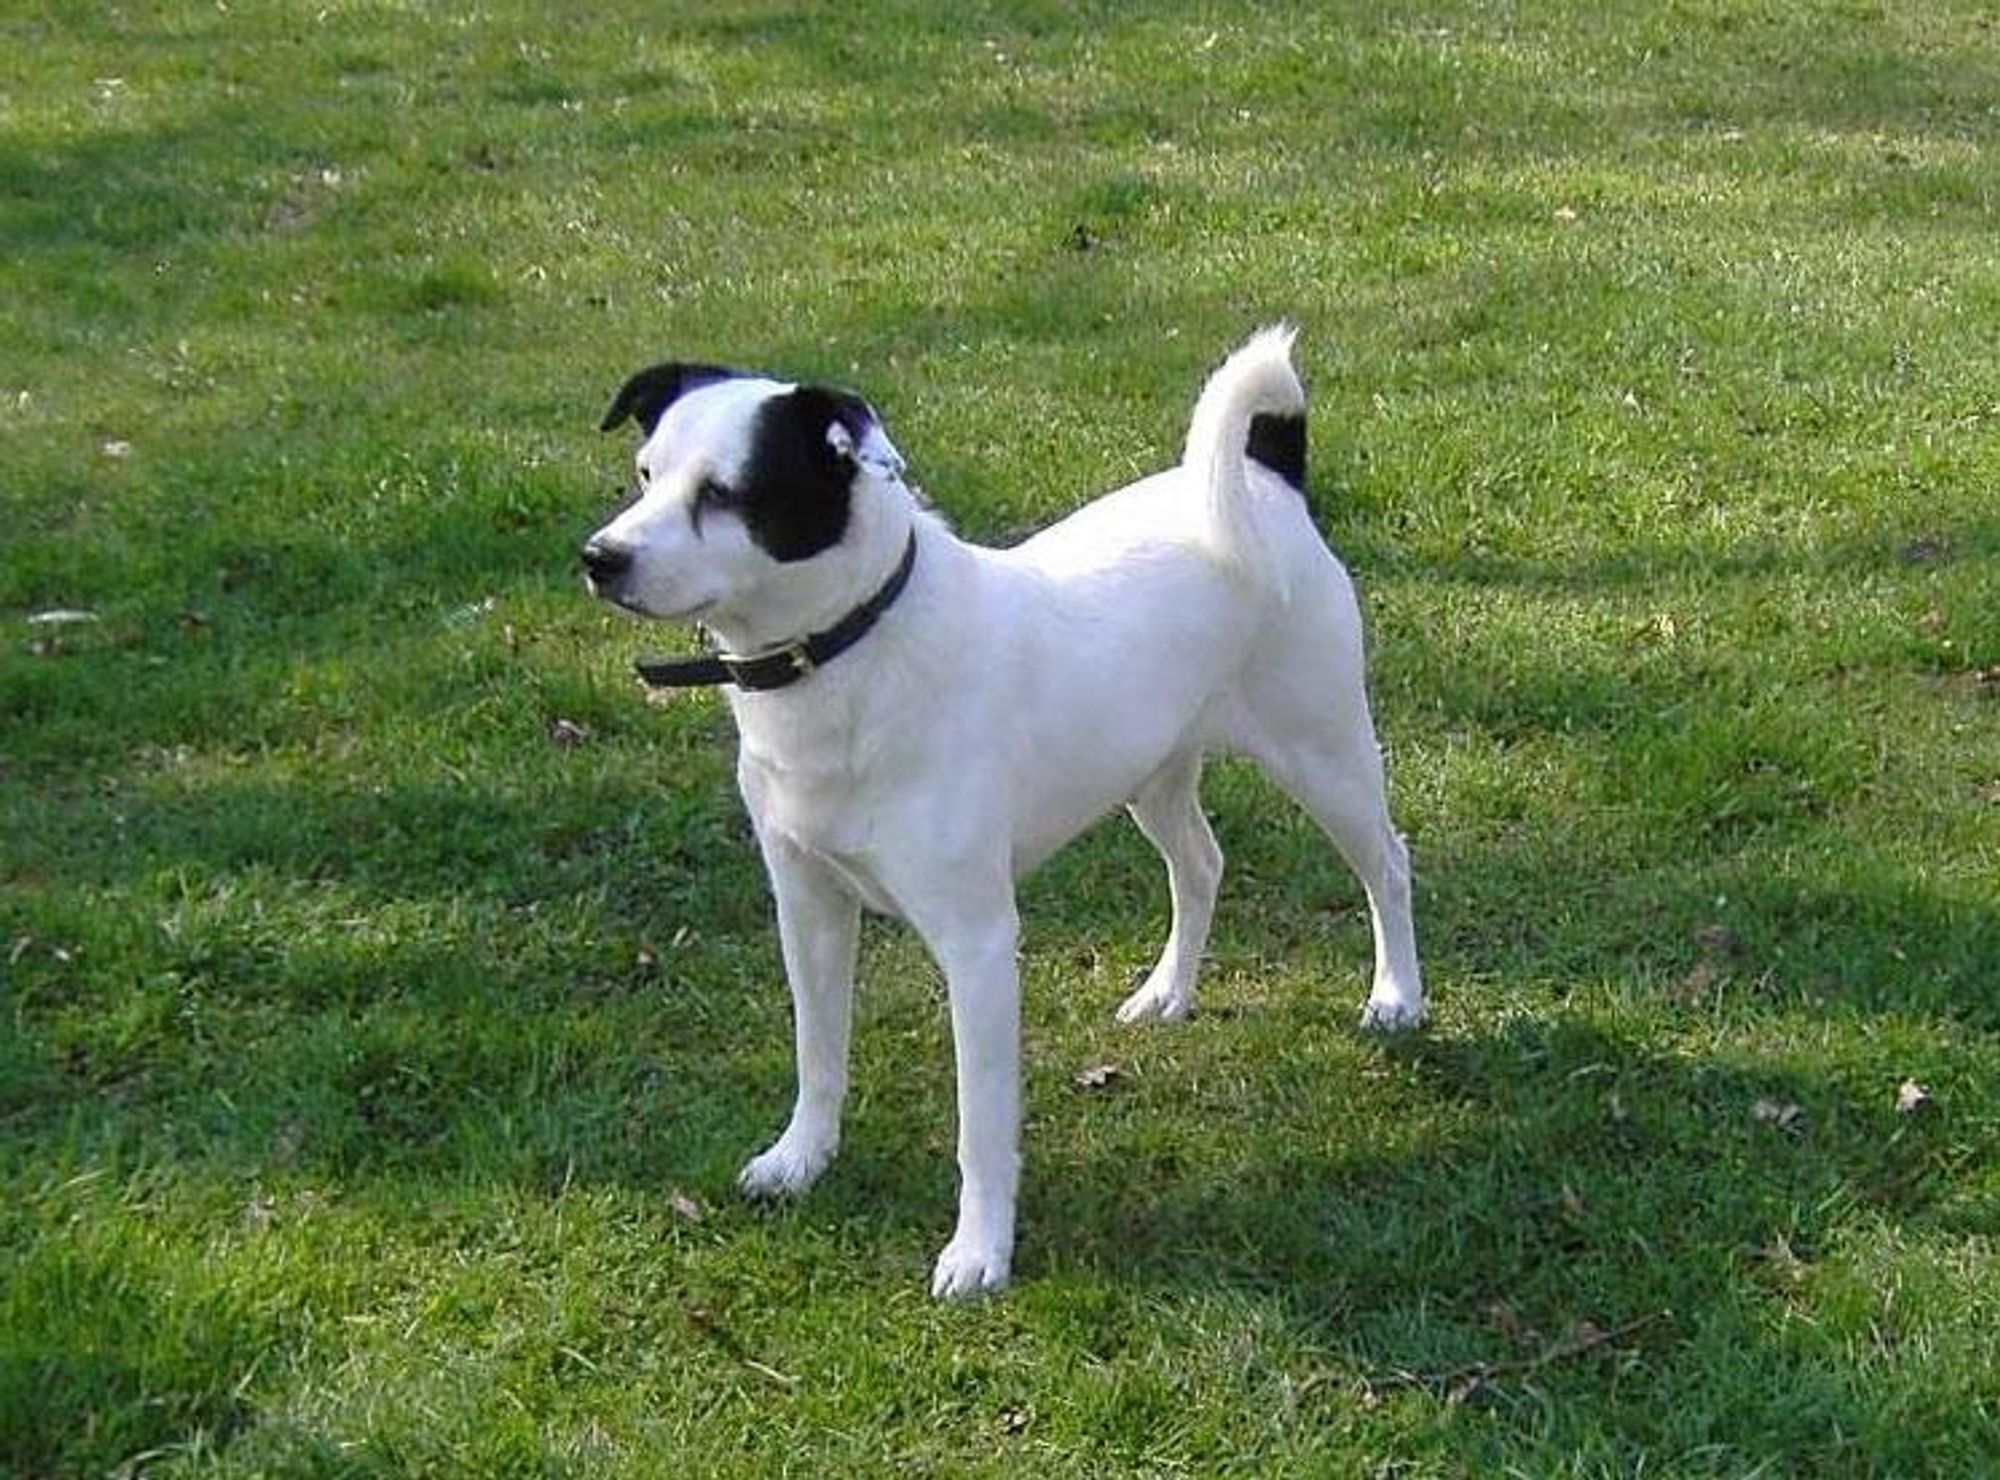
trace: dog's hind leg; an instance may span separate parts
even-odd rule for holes
[[[1313,816],[1365,887],[1370,908],[1375,950],[1374,976],[1362,1019],[1364,1027],[1387,1029],[1413,1028],[1424,1020],[1425,1002],[1415,942],[1407,847],[1389,817],[1384,767],[1360,682],[1335,685],[1332,691],[1309,691],[1290,680],[1266,685],[1254,730],[1241,743],[1268,774]]]
[[[1128,806],[1129,812],[1166,863],[1172,904],[1170,932],[1160,958],[1143,984],[1126,998],[1117,1011],[1118,1021],[1129,1023],[1150,1019],[1173,1021],[1184,1017],[1193,1009],[1196,976],[1209,931],[1223,868],[1222,854],[1199,804],[1202,755],[1192,748],[1174,755],[1142,785]]]
[[[746,1164],[738,1179],[740,1190],[752,1197],[780,1197],[805,1191],[823,1172],[838,1148],[842,1108],[847,1088],[851,1009],[860,920],[860,904],[828,869],[778,840],[767,840],[764,851],[777,905],[781,947],[794,1005],[798,1092],[790,1122],[775,1144]]]

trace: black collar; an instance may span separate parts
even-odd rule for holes
[[[718,652],[704,657],[683,660],[653,659],[637,662],[637,672],[648,685],[661,688],[698,687],[733,684],[745,690],[762,691],[786,688],[843,652],[865,635],[901,594],[911,574],[918,550],[914,529],[899,564],[882,587],[829,628],[766,653],[746,658]]]

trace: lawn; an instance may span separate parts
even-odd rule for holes
[[[0,1474],[1992,1475],[2000,1464],[2000,29],[1985,4],[1699,0],[1643,5],[769,4],[152,3],[86,8],[13,0],[0,33]],[[1028,1159],[1014,1290],[966,1307],[924,1293],[954,1198],[949,1050],[936,974],[904,933],[870,927],[845,1151],[809,1199],[774,1212],[739,1205],[730,1178],[790,1105],[789,1016],[762,877],[732,787],[728,721],[712,696],[649,704],[629,663],[660,640],[585,598],[574,552],[623,494],[630,444],[592,429],[626,372],[661,357],[717,358],[860,387],[961,532],[1002,541],[1174,456],[1201,375],[1254,325],[1301,323],[1315,514],[1361,583],[1398,819],[1412,841],[1433,1022],[1407,1039],[1358,1032],[1369,945],[1360,892],[1310,826],[1250,771],[1218,763],[1206,796],[1231,867],[1196,1021],[1125,1030],[1110,1012],[1165,933],[1165,880],[1129,824],[1095,831],[1027,888]]]

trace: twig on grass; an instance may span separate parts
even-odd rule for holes
[[[1363,1395],[1373,1400],[1384,1389],[1415,1388],[1441,1395],[1450,1403],[1462,1403],[1503,1379],[1527,1375],[1620,1343],[1649,1326],[1670,1318],[1672,1313],[1663,1309],[1610,1328],[1600,1328],[1586,1322],[1574,1335],[1551,1344],[1532,1356],[1502,1361],[1481,1361],[1439,1371],[1400,1368],[1361,1376],[1358,1384]],[[1301,1387],[1301,1395],[1335,1379],[1332,1373],[1316,1374]]]
[[[690,1325],[717,1345],[727,1354],[752,1373],[784,1389],[791,1390],[799,1387],[799,1379],[772,1367],[754,1358],[742,1341],[710,1311],[700,1305],[687,1305],[684,1309]]]

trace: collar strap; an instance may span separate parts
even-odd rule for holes
[[[745,658],[721,652],[685,660],[649,659],[636,663],[637,672],[647,685],[658,688],[704,687],[731,684],[748,691],[765,691],[783,688],[802,679],[858,642],[900,596],[911,575],[917,552],[917,537],[913,529],[899,564],[882,587],[829,628],[766,653]]]

